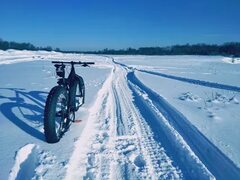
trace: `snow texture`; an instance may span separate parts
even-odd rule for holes
[[[110,56],[75,54],[67,54],[55,52],[37,51],[24,51],[9,50],[0,52],[0,113],[1,131],[0,138],[1,142],[0,151],[0,179],[108,179],[240,179],[240,156],[239,151],[240,145],[238,139],[239,133],[240,68],[238,60],[219,56]],[[57,144],[49,144],[45,142],[43,126],[43,116],[46,97],[51,88],[56,85],[56,78],[51,60],[76,61],[95,61],[95,65],[89,68],[77,67],[76,72],[84,78],[86,87],[86,104],[75,114],[80,123],[73,123],[70,129]]]

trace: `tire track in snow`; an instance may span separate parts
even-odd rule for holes
[[[131,92],[127,84],[126,77],[126,71],[120,67],[116,66],[116,78],[112,78],[115,80],[115,88],[117,92],[114,97],[117,101],[120,106],[122,114],[121,117],[122,121],[125,125],[119,127],[123,127],[129,132],[127,137],[123,137],[126,143],[130,138],[134,138],[136,150],[134,151],[130,151],[131,155],[125,154],[125,159],[128,155],[130,160],[126,161],[125,169],[135,166],[137,169],[142,168],[140,172],[140,176],[138,175],[139,179],[141,177],[144,179],[156,179],[160,178],[165,179],[179,179],[181,176],[181,172],[175,168],[172,164],[171,160],[165,153],[164,149],[159,146],[154,140],[151,131],[148,126],[135,107],[132,101],[132,97]],[[133,172],[126,172],[129,174],[133,174]],[[125,177],[120,179],[129,179]],[[121,139],[122,137],[117,137]],[[120,177],[124,177],[123,175]],[[119,106],[115,107],[118,108]],[[116,124],[118,126],[120,125]]]
[[[224,84],[220,84],[218,83],[205,81],[201,80],[191,79],[183,77],[176,76],[162,73],[158,72],[151,71],[145,70],[138,70],[138,71],[150,74],[155,75],[162,77],[176,80],[189,83],[207,87],[215,88],[220,89],[233,91],[238,92],[240,92],[240,87],[236,86],[233,86]]]
[[[134,72],[130,72],[128,75],[128,79],[132,88],[136,93],[140,91],[140,94],[136,94],[136,101],[141,101],[141,104],[147,106],[150,111],[155,108],[154,113],[161,115],[155,118],[155,125],[152,126],[152,129],[157,133],[161,133],[165,131],[162,125],[161,118],[169,124],[183,139],[191,149],[194,153],[202,162],[214,176],[218,179],[231,179],[240,178],[240,173],[239,169],[235,166],[231,160],[230,160],[215,146],[200,132],[179,112],[169,104],[163,98],[140,82],[134,74]],[[180,156],[183,156],[178,152],[171,152],[171,149],[170,152],[174,158],[180,165],[180,169],[185,168],[187,162],[181,162]],[[171,143],[171,138],[166,137],[165,147],[170,141]],[[188,174],[186,175],[190,177],[192,176],[191,172],[188,172],[188,169],[183,170]],[[169,135],[168,132],[165,132],[165,136]],[[140,96],[144,95],[145,98]],[[147,103],[143,102],[147,100]]]
[[[111,74],[103,85],[97,96],[97,99],[91,109],[87,124],[83,131],[81,136],[76,143],[76,147],[72,156],[69,161],[65,180],[66,179],[156,179],[160,178],[165,179],[178,179],[181,177],[181,173],[177,168],[173,166],[171,159],[167,156],[164,149],[162,148],[154,141],[152,133],[147,125],[143,123],[143,119],[133,104],[131,92],[128,87],[126,79],[126,71],[119,67],[115,67]],[[118,125],[120,125],[119,130],[116,130]]]
[[[155,119],[155,123],[151,128],[157,133],[164,135],[163,131],[166,135],[165,139],[166,143],[165,147],[168,148],[168,144],[173,142],[166,136],[172,133],[170,133],[165,131],[165,128],[160,128],[162,124],[169,124],[170,128],[178,133],[181,138],[190,149],[195,157],[200,159],[205,167],[218,179],[240,179],[240,169],[225,155],[213,144],[195,127],[188,121],[184,115],[179,112],[173,107],[163,98],[143,84],[134,74],[134,69],[124,64],[119,63],[113,60],[113,62],[117,64],[130,71],[127,76],[130,86],[135,94],[135,101],[139,102],[135,105],[142,109],[143,114],[145,113],[151,116]],[[239,87],[218,84],[216,83],[203,82],[196,80],[196,82],[188,79],[191,83],[199,83],[199,85],[214,86],[214,88],[226,88],[233,91],[238,91]],[[178,162],[178,158],[182,156],[178,152],[172,152]],[[191,176],[191,171],[190,175],[187,168],[186,170],[187,174]],[[176,80],[181,80],[185,82],[185,78],[183,79],[181,78]],[[183,170],[186,165],[185,163],[182,164]],[[166,78],[176,78],[174,77],[169,77],[167,74]],[[151,125],[152,120],[147,122]],[[165,138],[158,137],[160,140]],[[181,157],[179,162],[181,165]],[[160,75],[158,73],[154,75]],[[179,155],[174,155],[175,153]]]
[[[137,137],[134,132],[134,124],[131,119],[132,119],[132,115],[129,111],[128,103],[126,100],[124,90],[124,86],[123,82],[125,81],[124,75],[120,69],[115,66],[114,69],[114,79],[112,87],[115,103],[115,116],[113,120],[115,121],[115,138],[114,143],[115,145],[114,150],[116,153],[115,158],[116,163],[112,165],[112,171],[117,173],[113,173],[111,177],[113,179],[143,179],[143,172],[147,174],[145,166],[145,161],[140,154],[141,154],[141,149],[139,145],[139,141]]]
[[[116,127],[117,135],[120,136],[126,135],[125,128],[123,121],[123,119],[122,115],[121,108],[117,92],[114,86],[113,88],[114,98],[116,102],[115,101],[116,109]]]
[[[157,122],[160,120],[164,121],[164,118],[159,117],[159,114],[155,113],[155,106],[149,106],[146,102],[148,99],[148,95],[143,91],[136,85],[129,80],[129,74],[133,74],[132,69],[127,67],[127,66],[117,62],[115,62],[113,58],[113,62],[118,65],[124,69],[128,72],[126,76],[128,83],[130,89],[131,89],[134,100],[134,105],[139,111],[142,117],[140,122],[141,122],[140,128],[149,130],[137,130],[143,132],[152,132],[152,136],[149,138],[153,141],[156,141],[160,146],[164,148],[164,152],[166,150],[167,155],[173,160],[173,165],[179,167],[183,174],[183,178],[187,178],[196,179],[200,177],[203,179],[212,179],[213,177],[206,168],[201,162],[195,155],[184,141],[180,135],[175,130],[172,126],[166,125],[166,121],[159,125]],[[161,165],[161,161],[157,161],[156,165],[159,164]],[[143,138],[143,142],[149,142]],[[152,152],[149,148],[148,152]]]

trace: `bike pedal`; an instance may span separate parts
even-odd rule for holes
[[[74,123],[78,123],[82,122],[82,120],[75,120]]]

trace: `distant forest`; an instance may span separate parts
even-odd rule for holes
[[[50,46],[42,47],[37,47],[30,43],[20,43],[12,41],[8,41],[2,40],[0,37],[0,49],[3,50],[11,49],[20,50],[39,50],[54,51],[52,50],[56,51],[60,51],[60,49],[58,48],[54,49]]]
[[[215,44],[209,45],[211,44],[197,44],[189,45],[191,44],[180,45],[176,45],[165,47],[143,47],[136,49],[132,48],[128,48],[128,49],[123,50],[103,49],[105,50],[95,52],[95,53],[100,54],[109,54],[130,55],[215,55],[236,56],[240,56],[240,43],[236,42],[230,42],[219,45]]]
[[[11,49],[22,50],[42,50],[51,51],[53,50],[59,52],[72,53],[76,53],[99,54],[103,54],[126,55],[213,55],[236,56],[240,56],[240,43],[238,42],[228,42],[220,45],[214,44],[194,44],[176,45],[164,47],[141,47],[137,49],[131,48],[117,50],[113,49],[106,49],[98,51],[63,51],[58,48],[53,49],[51,46],[43,47],[37,47],[30,43],[21,43],[5,41],[1,39],[0,40],[0,49],[3,50]]]

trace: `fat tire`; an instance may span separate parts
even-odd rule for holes
[[[46,141],[49,143],[55,143],[59,141],[61,137],[56,131],[55,127],[56,111],[56,107],[58,98],[62,93],[66,98],[67,101],[67,97],[68,98],[66,89],[60,86],[56,86],[52,88],[47,98],[47,99],[44,112],[44,130]],[[67,107],[67,103],[66,101],[66,105]]]
[[[81,76],[76,76],[75,80],[74,81],[71,86],[70,91],[70,99],[72,100],[68,101],[72,104],[70,106],[72,107],[74,111],[77,111],[81,105],[83,105],[85,101],[85,87],[83,79]],[[79,92],[81,92],[82,102],[81,101],[80,106],[76,106],[76,98],[77,88],[79,88]]]

